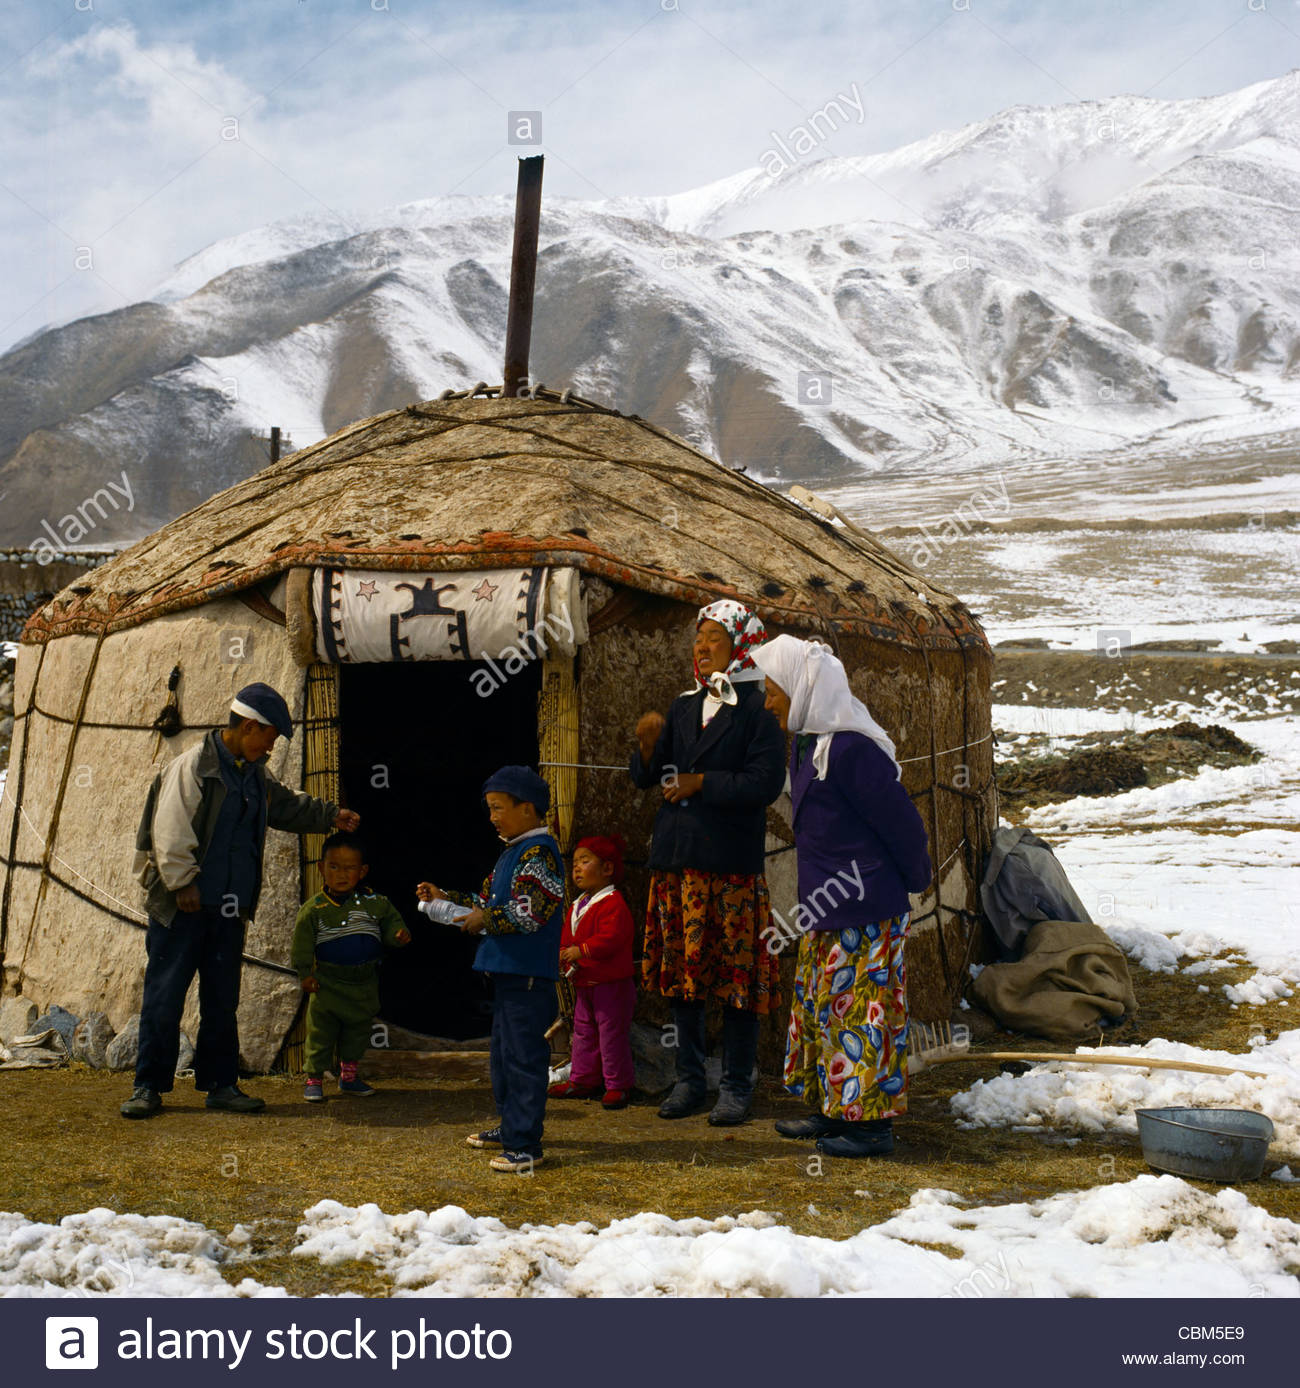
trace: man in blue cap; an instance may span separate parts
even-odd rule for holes
[[[200,1017],[194,1060],[195,1088],[207,1092],[207,1108],[249,1113],[261,1111],[266,1103],[239,1090],[237,1013],[244,934],[260,893],[266,828],[301,834],[356,829],[360,821],[354,812],[288,789],[266,770],[265,762],[278,737],[293,738],[292,720],[285,700],[267,684],[253,683],[240,690],[232,702],[228,726],[213,732],[174,760],[153,782],[137,836],[136,869],[145,891],[148,916],[147,953],[134,1092],[120,1108],[124,1118],[148,1118],[161,1110],[161,1094],[171,1091],[179,1047],[179,1028],[187,990],[198,972]]]

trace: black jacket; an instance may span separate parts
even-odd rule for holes
[[[736,684],[737,704],[722,705],[706,727],[700,728],[705,692],[679,696],[672,704],[649,766],[644,764],[637,748],[629,766],[635,783],[643,789],[655,786],[672,773],[703,773],[705,785],[699,794],[674,805],[664,800],[656,816],[649,863],[652,869],[679,871],[686,868],[713,873],[753,875],[764,871],[765,808],[782,793],[785,774],[785,738],[775,717],[765,709],[761,682]]]

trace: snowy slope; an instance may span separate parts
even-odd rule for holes
[[[1219,97],[1173,102],[1131,97],[1045,108],[1022,108],[879,155],[768,164],[685,194],[594,203],[549,199],[543,219],[533,377],[576,386],[680,431],[697,444],[769,480],[840,485],[1067,457],[1173,440],[1275,435],[1300,423],[1300,255],[1300,71]],[[134,535],[250,471],[264,455],[248,435],[280,423],[299,447],[360,416],[501,374],[512,198],[441,197],[347,217],[308,215],[213,244],[183,263],[147,303],[43,332],[0,357],[0,541],[23,542],[126,466],[143,506],[105,519],[98,540]],[[799,372],[830,375],[830,401],[800,400]]]

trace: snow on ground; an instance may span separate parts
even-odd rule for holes
[[[1203,640],[1220,653],[1263,653],[1267,643],[1300,640],[1300,613],[1294,596],[1300,588],[1300,526],[1283,523],[1279,512],[1254,508],[1248,489],[1237,484],[1224,499],[1236,509],[1231,517],[1206,515],[1204,527],[1173,530],[1102,529],[1099,517],[1088,511],[1059,510],[1054,514],[1086,516],[1094,528],[972,532],[944,546],[933,523],[929,545],[912,530],[888,537],[892,549],[962,598],[979,616],[991,643],[1043,639],[1052,649],[1114,653],[1117,649],[1187,639]],[[1152,511],[1135,502],[1130,515],[1151,518]],[[1126,657],[1116,659],[1117,674],[1123,670]]]
[[[1043,1063],[1021,1076],[1006,1074],[979,1081],[950,1102],[960,1127],[1050,1128],[1058,1131],[1093,1133],[1108,1131],[1137,1134],[1136,1109],[1171,1106],[1243,1108],[1266,1114],[1274,1124],[1276,1150],[1300,1154],[1300,1032],[1288,1031],[1269,1044],[1260,1036],[1245,1056],[1156,1039],[1139,1047],[1078,1048],[1088,1054],[1173,1059],[1264,1072],[1264,1080],[1241,1074],[1223,1076],[1162,1069],[1147,1071],[1121,1066]]]
[[[1252,830],[1238,835],[1172,828],[1143,832],[1091,833],[1068,838],[1031,822],[1050,842],[1089,913],[1123,945],[1120,930],[1135,927],[1166,936],[1184,957],[1195,960],[1218,958],[1254,964],[1261,988],[1266,978],[1280,978],[1289,986],[1300,983],[1300,832],[1277,829]]]
[[[1300,833],[1289,827],[1300,820],[1300,718],[1247,720],[1230,727],[1261,750],[1264,758],[1250,767],[1205,770],[1190,778],[1107,797],[1082,797],[1030,810],[1025,823],[1049,842],[1093,919],[1143,968],[1206,976],[1201,990],[1210,991],[1213,973],[1223,964],[1253,963],[1257,973],[1240,984],[1218,984],[1228,1007],[1277,1001],[1286,1007],[1300,977]],[[1300,1152],[1300,1030],[1291,1030],[1269,1043],[1261,1035],[1244,1057],[1156,1039],[1140,1047],[1105,1047],[1098,1053],[1175,1058],[1267,1072],[1267,1079],[1116,1067],[1040,1064],[1025,1073],[979,1081],[950,1101],[960,1125],[1136,1134],[1135,1109],[1173,1105],[1247,1108],[1269,1115],[1276,1127],[1274,1154]],[[1059,747],[1090,731],[1130,729],[1141,732],[1162,722],[1146,713],[995,706],[994,728],[1011,735],[1047,734]],[[1186,710],[1204,723],[1205,708]]]
[[[328,1266],[351,1259],[370,1261],[393,1279],[397,1296],[925,1296],[950,1298],[1056,1296],[1300,1296],[1300,1226],[1255,1207],[1238,1190],[1202,1191],[1173,1176],[1145,1176],[1028,1203],[968,1208],[955,1192],[925,1188],[889,1218],[842,1241],[794,1233],[773,1213],[756,1211],[734,1218],[677,1220],[646,1212],[599,1229],[591,1224],[509,1226],[453,1206],[389,1216],[372,1204],[354,1208],[325,1200],[305,1212],[295,1254]],[[177,1217],[120,1215],[101,1208],[47,1226],[0,1214],[0,1294],[14,1296],[285,1295],[248,1278],[231,1287],[218,1269],[237,1253],[248,1232],[238,1225],[227,1239]],[[926,1244],[960,1251],[954,1257]]]
[[[32,1222],[15,1213],[0,1213],[0,1296],[21,1297],[93,1296],[220,1297],[276,1294],[247,1279],[233,1287],[222,1278],[218,1263],[229,1254],[221,1238],[201,1225],[172,1216],[145,1216],[99,1208],[65,1217],[56,1225]]]
[[[1300,1295],[1300,1226],[1255,1208],[1236,1190],[1207,1194],[1172,1176],[1141,1178],[1028,1203],[969,1208],[953,1192],[926,1188],[892,1217],[843,1241],[795,1234],[772,1214],[756,1212],[733,1219],[677,1221],[647,1213],[598,1229],[588,1224],[508,1228],[495,1219],[475,1219],[456,1207],[389,1217],[373,1205],[352,1209],[327,1200],[307,1211],[299,1254],[324,1261],[370,1260],[395,1275],[399,1295],[446,1296],[485,1295],[763,1296],[914,1295],[938,1297],[1031,1296]],[[921,1243],[947,1245],[962,1251],[956,1259]]]
[[[1227,960],[1254,964],[1258,974],[1240,985],[1220,985],[1230,1005],[1287,998],[1300,980],[1300,832],[1290,827],[1300,821],[1300,718],[1282,717],[1225,724],[1264,753],[1261,761],[1249,766],[1205,769],[1195,776],[1107,797],[1080,797],[1035,809],[1026,816],[1027,825],[1051,844],[1089,913],[1141,965],[1168,970],[1183,961]],[[1146,730],[1164,722],[1145,714],[995,705],[994,726],[1003,734],[1045,734],[1060,747],[1089,731]]]
[[[1151,643],[1163,644],[1189,638],[1209,640],[1213,654],[1263,654],[1265,643],[1300,640],[1300,623],[1248,617],[1208,623],[1203,621],[1171,622],[1147,621],[1122,627],[1124,638],[1119,644],[1124,648]],[[1023,621],[984,621],[983,626],[992,645],[1038,639],[1049,640],[1051,650],[1093,652],[1106,649],[1105,641],[1114,628],[1093,622],[1066,629],[1059,622]],[[971,598],[971,605],[976,605],[979,599]]]

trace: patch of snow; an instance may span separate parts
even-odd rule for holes
[[[1256,1045],[1246,1056],[1157,1039],[1138,1047],[1102,1047],[1088,1054],[1185,1060],[1265,1072],[1263,1080],[1240,1074],[1221,1076],[1158,1068],[1148,1071],[1122,1066],[1039,1063],[1024,1075],[1003,1074],[979,1082],[950,1099],[950,1107],[961,1127],[1050,1128],[1073,1132],[1137,1134],[1136,1109],[1175,1106],[1245,1108],[1267,1115],[1275,1124],[1277,1146],[1294,1150],[1300,1143],[1300,1029],[1283,1033],[1275,1042]]]
[[[1182,957],[1182,952],[1174,942],[1164,935],[1137,927],[1114,924],[1105,924],[1104,928],[1108,934],[1130,959],[1151,972],[1173,973],[1178,971],[1178,960]],[[1193,965],[1182,971],[1189,974],[1199,966]]]
[[[925,1189],[891,1217],[842,1241],[795,1233],[763,1211],[709,1221],[644,1213],[598,1228],[588,1223],[510,1228],[493,1218],[475,1218],[456,1206],[389,1216],[373,1205],[352,1208],[327,1200],[306,1211],[297,1255],[329,1263],[357,1259],[372,1262],[393,1279],[399,1296],[921,1296],[948,1297],[1260,1295],[1300,1296],[1300,1287],[1289,1270],[1300,1256],[1300,1226],[1255,1207],[1238,1191],[1203,1192],[1173,1176],[1146,1176],[1029,1203],[971,1207],[954,1191]],[[943,1244],[961,1249],[961,1257],[951,1258],[924,1244]]]
[[[8,1297],[260,1297],[288,1295],[281,1289],[267,1288],[248,1278],[233,1286],[221,1276],[220,1265],[229,1255],[220,1238],[202,1225],[172,1216],[144,1216],[100,1208],[66,1216],[55,1225],[29,1221],[17,1213],[0,1213],[0,1295]]]
[[[1260,972],[1239,984],[1223,985],[1223,993],[1230,1003],[1237,1005],[1244,1003],[1261,1005],[1277,999],[1291,997],[1294,993],[1286,978]]]

